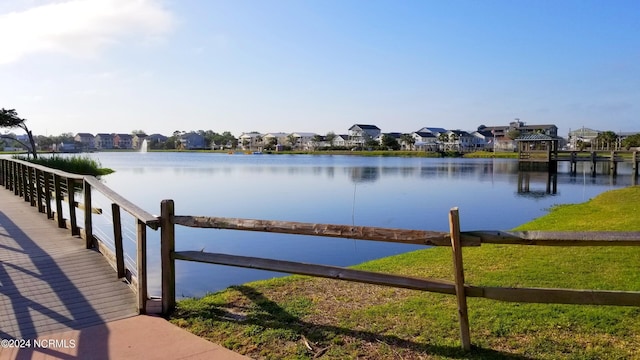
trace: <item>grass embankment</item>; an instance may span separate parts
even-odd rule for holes
[[[295,276],[237,286],[202,298],[181,301],[170,321],[198,335],[254,358],[312,358],[433,359],[440,358],[505,359],[640,359],[640,307],[628,307],[508,303],[475,298],[468,299],[473,351],[466,355],[460,348],[455,296]],[[484,245],[480,248],[464,248],[465,277],[468,284],[486,286],[549,287],[640,291],[640,249],[633,247],[533,247],[509,245]],[[583,204],[557,206],[548,215],[521,226],[517,230],[599,230],[640,231],[640,186],[605,193]],[[360,269],[421,277],[453,280],[451,248],[431,248],[369,262],[355,267]],[[462,225],[464,230],[464,209],[461,210]]]
[[[106,168],[102,168],[100,162],[85,156],[77,156],[65,157],[54,155],[49,157],[38,157],[37,159],[22,157],[14,157],[17,159],[30,162],[55,169],[71,173],[83,175],[91,175],[96,176],[107,175],[114,172],[112,169]]]

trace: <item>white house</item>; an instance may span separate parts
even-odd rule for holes
[[[264,146],[264,142],[263,135],[257,132],[246,132],[248,133],[243,132],[238,138],[239,144],[242,148],[244,150],[255,148],[261,148]]]
[[[374,125],[356,124],[349,128],[350,144],[356,146],[362,146],[369,140],[377,138],[381,133],[381,129]]]
[[[294,132],[296,133],[291,133],[288,137],[290,136],[296,139],[295,144],[291,144],[294,149],[297,148],[305,150],[309,150],[315,147],[314,141],[314,137],[318,134],[309,132]]]
[[[416,150],[427,151],[438,151],[438,140],[437,136],[430,132],[417,131],[410,134],[415,140],[414,147]]]

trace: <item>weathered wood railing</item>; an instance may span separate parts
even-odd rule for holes
[[[39,212],[46,213],[48,219],[54,219],[60,228],[69,228],[73,236],[78,236],[85,240],[86,249],[94,248],[103,254],[115,269],[118,278],[126,278],[137,295],[139,312],[145,313],[148,298],[147,273],[146,265],[147,259],[146,232],[147,227],[157,230],[159,223],[158,219],[104,185],[96,177],[73,174],[15,159],[0,159],[0,185],[22,197],[33,206],[37,206]],[[97,191],[112,202],[111,206],[115,254],[105,244],[106,239],[100,239],[93,232],[93,214],[99,214],[103,211],[92,206],[92,191]],[[136,221],[137,233],[136,270],[126,268],[124,258],[121,216],[121,209],[132,215]],[[84,212],[84,225],[80,226],[77,220],[76,208]],[[63,217],[63,202],[68,204],[68,220]],[[76,193],[82,194],[83,203],[76,201]]]
[[[590,162],[592,174],[595,175],[596,167],[596,163],[608,163],[610,172],[614,175],[617,171],[617,167],[619,163],[631,163],[632,169],[632,174],[637,177],[638,173],[638,166],[640,162],[640,158],[637,151],[613,151],[606,153],[601,151],[599,152],[593,151],[589,152],[581,151],[563,151],[558,151],[556,155],[551,158],[552,161],[561,162],[561,161],[570,162],[570,171],[575,174],[578,162]]]
[[[467,351],[471,346],[466,301],[466,297],[481,297],[495,300],[515,302],[640,306],[640,292],[566,289],[482,287],[465,284],[461,247],[485,244],[507,244],[557,246],[640,246],[640,233],[608,232],[543,232],[533,231],[523,232],[479,231],[461,232],[457,208],[450,210],[450,232],[444,232],[292,222],[195,216],[178,216],[174,214],[174,204],[172,200],[163,200],[161,206],[162,307],[166,314],[175,308],[175,260],[181,260],[282,272],[419,290],[453,295],[457,296],[462,346]],[[198,251],[175,251],[175,225],[203,228],[250,231],[330,237],[434,246],[452,246],[455,281],[419,278],[371,272],[339,267]]]

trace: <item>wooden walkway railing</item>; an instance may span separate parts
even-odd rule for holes
[[[161,206],[162,307],[166,314],[175,308],[175,260],[180,260],[265,270],[381,285],[455,295],[458,302],[458,315],[460,323],[462,349],[469,350],[471,345],[466,301],[466,297],[481,297],[500,301],[541,303],[640,306],[640,292],[562,289],[484,287],[465,284],[464,277],[462,247],[489,244],[537,245],[548,246],[640,246],[640,233],[610,232],[549,232],[531,231],[525,232],[479,231],[461,232],[457,207],[450,211],[450,232],[445,232],[324,224],[230,218],[193,216],[179,216],[174,214],[174,204],[172,200],[163,200]],[[191,227],[330,237],[434,246],[452,246],[455,281],[410,277],[357,270],[340,267],[198,251],[175,251],[175,225]]]
[[[87,249],[95,248],[103,254],[116,270],[116,276],[128,280],[137,294],[139,313],[145,313],[148,297],[147,288],[147,272],[146,227],[158,230],[159,220],[106,186],[93,176],[77,175],[14,159],[0,159],[0,185],[9,190],[13,190],[15,195],[22,197],[33,206],[37,206],[39,212],[46,213],[48,219],[54,219],[60,228],[69,228],[72,235],[77,235],[84,239]],[[96,190],[112,202],[111,206],[115,254],[105,244],[105,239],[98,238],[93,232],[93,215],[101,213],[101,209],[92,208],[92,194]],[[132,215],[136,220],[137,233],[136,246],[136,269],[126,269],[124,258],[121,216],[121,209]],[[78,224],[76,209],[84,212],[84,224]],[[63,217],[65,201],[67,206],[68,220]]]

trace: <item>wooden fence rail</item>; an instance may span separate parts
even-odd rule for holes
[[[139,312],[145,313],[148,299],[146,259],[147,259],[146,234],[146,226],[157,231],[159,224],[158,218],[150,214],[104,185],[95,177],[68,173],[16,159],[0,159],[0,186],[4,186],[7,190],[13,190],[15,195],[23,197],[32,206],[37,207],[39,212],[46,213],[47,219],[55,219],[59,228],[69,228],[72,236],[78,236],[84,239],[86,248],[94,248],[104,254],[116,271],[116,277],[128,279],[137,295]],[[110,220],[113,227],[115,254],[104,244],[104,240],[96,236],[93,231],[93,214],[99,215],[103,211],[92,206],[92,191],[99,192],[112,202],[111,209],[113,216]],[[125,266],[122,236],[121,209],[132,215],[136,221],[137,234],[136,243],[136,267],[135,272]],[[83,211],[85,224],[79,225],[76,210]],[[68,206],[68,220],[63,217],[63,202]],[[76,201],[76,196],[81,196],[82,202]]]
[[[455,295],[458,303],[458,315],[462,348],[469,351],[471,345],[466,297],[477,297],[510,302],[640,306],[640,292],[630,291],[613,291],[566,289],[485,287],[465,284],[463,266],[462,247],[486,244],[507,244],[537,246],[640,246],[640,232],[547,232],[537,231],[517,232],[495,231],[473,231],[461,232],[457,207],[450,211],[450,232],[444,232],[326,224],[198,216],[180,216],[174,214],[174,204],[172,200],[163,200],[161,206],[162,309],[166,314],[175,308],[175,260],[189,261],[305,275]],[[433,246],[452,246],[455,281],[411,277],[371,272],[333,266],[197,251],[175,251],[175,225],[204,228],[262,232],[376,241]]]

